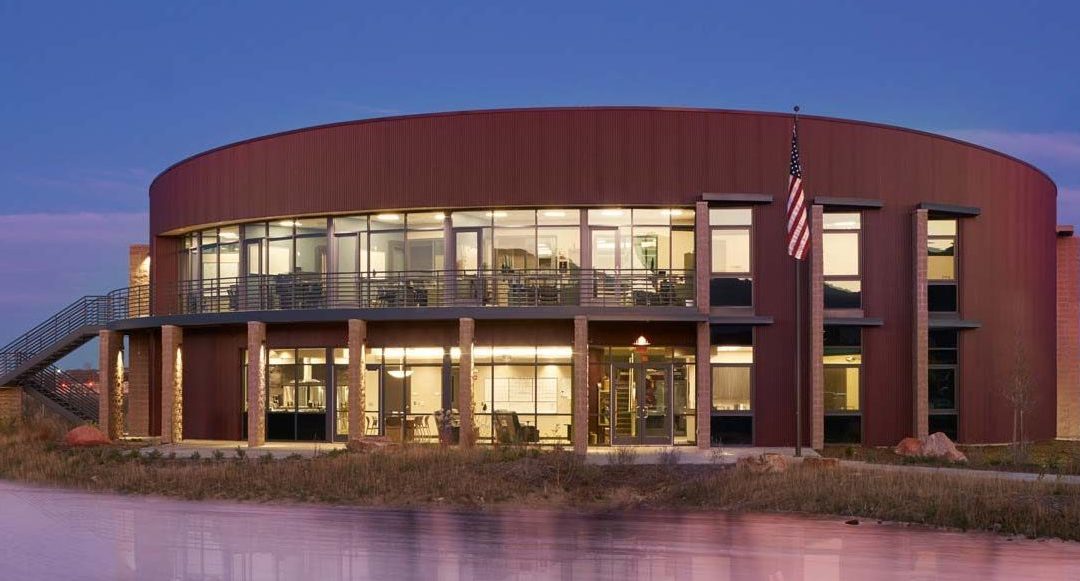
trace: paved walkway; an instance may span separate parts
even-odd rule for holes
[[[980,478],[992,478],[1016,481],[1058,483],[1080,485],[1080,475],[1064,475],[1046,474],[1041,477],[1036,473],[1012,472],[963,468],[909,465],[885,464],[842,460],[840,463],[842,467],[855,470],[865,470],[887,472],[898,472],[932,474]]]

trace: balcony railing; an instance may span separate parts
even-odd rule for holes
[[[365,274],[352,273],[260,275],[199,281],[185,281],[163,288],[136,287],[115,291],[108,296],[110,312],[117,318],[132,318],[151,314],[151,294],[154,302],[152,315],[195,314],[255,311],[318,309],[461,307],[691,307],[694,303],[694,271],[650,270],[566,270],[546,270],[409,271]]]

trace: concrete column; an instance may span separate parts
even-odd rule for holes
[[[146,437],[150,435],[150,393],[151,375],[153,367],[153,337],[147,332],[136,332],[128,335],[128,353],[129,367],[127,381],[128,385],[127,398],[126,428],[129,435]]]
[[[573,352],[572,402],[573,449],[574,453],[582,456],[586,454],[588,445],[588,408],[589,396],[588,373],[588,354],[589,342],[588,321],[587,317],[578,315],[574,319]]]
[[[464,447],[470,447],[474,445],[476,440],[476,433],[474,416],[473,387],[473,347],[475,331],[475,321],[470,318],[460,318],[459,323],[459,347],[460,351],[459,366],[458,398],[460,422],[460,439],[459,444]]]
[[[355,440],[362,439],[366,433],[365,413],[366,391],[365,378],[367,325],[365,320],[349,319],[348,324],[348,345],[349,355],[347,376],[348,390],[348,440]]]
[[[247,423],[248,447],[255,447],[262,446],[266,440],[266,375],[267,352],[266,345],[267,331],[265,322],[249,321],[247,325]]]
[[[161,437],[162,443],[169,444],[179,443],[183,436],[183,379],[182,328],[172,325],[163,325],[161,331],[162,356],[161,405]]]
[[[711,346],[711,339],[710,326],[708,322],[697,322],[696,329],[696,421],[696,441],[698,449],[707,449],[711,447],[711,368],[710,364]]]
[[[1080,239],[1074,237],[1072,227],[1058,229],[1057,246],[1057,418],[1057,438],[1080,438]]]
[[[123,398],[122,385],[124,369],[122,349],[123,337],[118,331],[101,330],[99,334],[99,420],[100,428],[111,441],[122,437],[124,424],[123,411]]]
[[[929,412],[928,397],[928,272],[927,268],[928,258],[927,240],[928,232],[928,210],[918,209],[913,212],[912,223],[912,254],[913,276],[912,280],[913,306],[912,380],[913,414],[912,435],[917,438],[928,436],[928,416]]]
[[[695,303],[699,313],[708,314],[710,309],[709,287],[711,276],[711,238],[708,202],[698,201],[695,207],[695,271],[694,275],[695,289]]]
[[[824,369],[823,362],[824,306],[823,291],[824,287],[823,274],[823,208],[820,204],[811,206],[810,243],[810,309],[809,342],[810,396],[810,423],[811,427],[810,444],[813,449],[821,450],[824,445]]]

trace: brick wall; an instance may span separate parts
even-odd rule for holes
[[[151,375],[153,367],[153,337],[147,333],[132,333],[129,337],[129,354],[128,385],[126,415],[126,429],[128,434],[132,436],[150,436],[150,393]]]
[[[20,387],[14,386],[9,387],[0,387],[0,421],[9,421],[19,417],[22,413],[22,392]]]
[[[1057,437],[1062,438],[1080,438],[1080,239],[1073,236],[1071,230],[1061,229],[1057,241]]]

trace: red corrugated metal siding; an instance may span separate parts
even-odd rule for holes
[[[280,216],[403,208],[615,204],[691,204],[704,192],[773,193],[776,203],[755,208],[755,302],[757,314],[775,317],[775,323],[758,329],[755,381],[756,438],[759,445],[790,444],[794,438],[791,358],[794,274],[781,239],[791,118],[779,115],[715,111],[610,108],[498,111],[388,119],[300,131],[223,148],[183,162],[158,177],[151,189],[151,232],[154,236],[154,280],[167,281],[176,276],[175,247],[156,235],[199,225]],[[1054,364],[1054,246],[1055,188],[1046,176],[1029,166],[990,151],[917,132],[847,121],[805,118],[800,129],[809,195],[881,198],[886,207],[866,212],[864,298],[867,316],[883,318],[885,325],[864,333],[864,437],[869,444],[891,444],[909,432],[911,410],[910,211],[920,202],[978,206],[983,215],[962,220],[962,316],[983,322],[980,329],[963,332],[961,351],[961,438],[968,441],[1007,440],[1012,426],[1007,406],[995,392],[1013,362],[1017,335],[1025,346],[1041,394],[1031,427],[1052,436]]]

